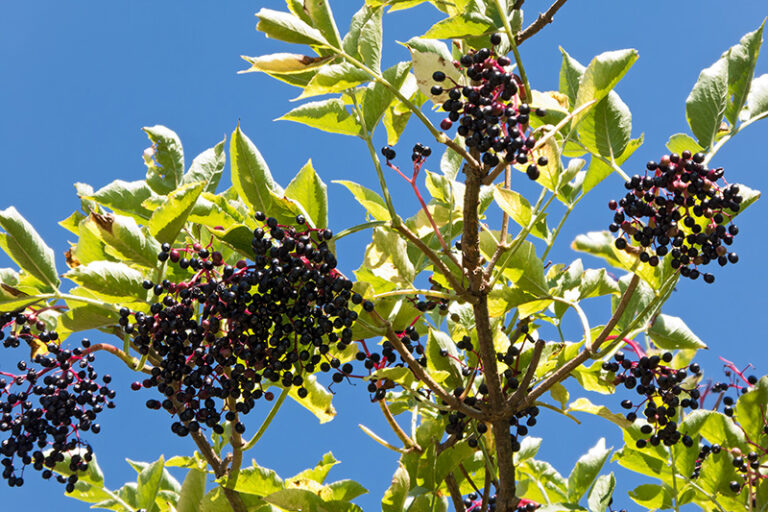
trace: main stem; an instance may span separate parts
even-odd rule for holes
[[[495,351],[490,323],[485,275],[481,262],[478,233],[479,229],[479,195],[483,177],[480,169],[467,165],[463,168],[466,176],[463,210],[464,224],[462,237],[463,265],[470,282],[469,293],[477,299],[473,304],[480,356],[483,366],[483,371],[488,392],[490,411],[495,418],[491,423],[496,449],[496,457],[499,470],[499,486],[497,496],[497,509],[501,512],[510,512],[517,503],[512,445],[507,418],[500,414],[505,408],[505,399],[498,371]]]

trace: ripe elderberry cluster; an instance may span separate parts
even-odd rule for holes
[[[547,157],[540,157],[536,162],[532,162],[532,150],[536,142],[529,125],[531,115],[546,116],[546,111],[522,102],[520,95],[522,85],[519,77],[505,69],[511,64],[509,57],[497,55],[493,49],[484,48],[479,50],[472,50],[453,64],[465,73],[470,85],[448,84],[445,80],[452,81],[441,71],[435,71],[432,77],[436,83],[431,90],[432,95],[439,96],[447,92],[448,98],[441,106],[449,115],[439,124],[443,130],[450,130],[454,123],[458,123],[457,133],[463,137],[467,146],[482,153],[482,162],[492,168],[502,160],[521,165],[528,164],[526,172],[530,179],[535,180],[540,176],[539,167],[548,165]],[[497,45],[502,41],[496,33],[491,39],[492,44]]]
[[[482,509],[483,499],[478,493],[470,493],[463,501],[466,511],[468,512]],[[522,498],[518,503],[513,512],[533,512],[542,506],[534,501]],[[496,508],[496,495],[488,497],[488,511],[495,512]]]
[[[701,373],[698,364],[692,364],[685,369],[674,369],[664,364],[672,361],[673,356],[670,352],[649,356],[643,355],[636,361],[631,360],[620,350],[614,356],[614,361],[603,363],[603,370],[616,373],[614,385],[623,384],[626,389],[635,390],[643,399],[637,403],[625,398],[621,403],[622,408],[632,410],[625,415],[628,421],[635,422],[638,418],[638,413],[641,409],[646,422],[640,429],[641,433],[650,437],[636,441],[637,448],[642,448],[649,444],[653,446],[671,446],[681,441],[685,447],[693,447],[693,438],[678,431],[677,421],[679,418],[678,409],[698,410],[700,393],[697,388],[690,389],[681,385],[688,376],[688,372],[694,375]]]
[[[95,356],[88,351],[90,343],[87,339],[82,341],[83,347],[67,350],[52,342],[47,345],[47,354],[35,356],[32,367],[22,360],[17,365],[18,374],[0,372],[0,431],[4,438],[0,444],[0,461],[3,477],[11,487],[24,485],[24,470],[29,466],[41,472],[44,479],[51,479],[54,475],[53,468],[68,459],[69,476],[55,475],[56,480],[66,485],[66,492],[73,492],[79,475],[88,470],[88,464],[92,459],[92,448],[81,436],[87,432],[98,434],[101,428],[95,420],[104,407],[114,408],[115,392],[107,386],[112,378],[105,374],[100,380],[92,365]],[[6,346],[14,347],[19,345],[19,338],[32,335],[23,328],[6,338]],[[25,315],[19,312],[12,321],[18,325]],[[54,331],[46,331],[49,339],[58,339]]]
[[[222,419],[232,423],[235,431],[243,433],[246,427],[237,420],[238,413],[247,414],[261,397],[272,401],[273,393],[265,389],[275,382],[285,388],[296,387],[298,397],[307,397],[305,378],[314,372],[336,370],[332,380],[339,383],[352,369],[350,364],[341,365],[331,352],[331,347],[342,353],[352,341],[352,326],[358,316],[349,303],[361,304],[362,296],[351,293],[352,283],[336,270],[337,260],[327,245],[333,234],[330,230],[309,228],[301,215],[296,220],[298,227],[279,225],[276,219],[257,212],[256,219],[265,224],[252,232],[253,261],[240,260],[233,267],[224,263],[222,254],[196,244],[178,249],[164,245],[158,258],[190,273],[189,278],[178,282],[145,283],[145,289],[153,289],[158,301],[151,305],[149,314],[123,310],[121,322],[141,354],[154,353],[160,357],[149,378],[133,384],[133,389],[156,388],[164,398],[147,400],[149,409],[164,409],[178,417],[171,430],[182,437],[205,426],[223,433]]]
[[[669,253],[671,267],[678,270],[682,276],[695,279],[701,274],[697,268],[716,260],[721,266],[738,261],[738,255],[728,249],[739,229],[732,222],[732,217],[739,211],[743,198],[737,185],[717,185],[723,176],[723,169],[711,169],[704,165],[705,154],[685,151],[681,154],[664,155],[659,162],[649,161],[644,176],[635,175],[625,185],[628,192],[619,202],[611,200],[608,207],[616,212],[608,230],[619,235],[615,242],[616,248],[637,255],[642,262],[655,266]],[[715,282],[712,273],[703,273],[703,280],[708,283]]]

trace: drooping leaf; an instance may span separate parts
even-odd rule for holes
[[[19,267],[50,287],[50,290],[56,289],[60,283],[55,264],[55,257],[52,249],[46,245],[42,238],[28,221],[18,212],[18,211],[12,206],[0,211],[0,226],[6,233],[0,233],[0,246],[6,253]]]
[[[412,56],[412,67],[418,87],[422,94],[430,99],[436,104],[440,104],[449,98],[446,91],[438,95],[432,95],[431,89],[434,85],[438,85],[433,78],[433,74],[437,71],[443,72],[446,76],[446,83],[464,83],[463,75],[453,66],[450,52],[443,42],[430,42],[423,39],[415,38],[408,41],[406,45]]]
[[[648,332],[651,338],[658,348],[668,350],[691,349],[704,349],[708,348],[706,344],[694,334],[681,318],[663,314],[659,314],[654,320]]]
[[[321,32],[314,28],[298,17],[292,14],[273,10],[271,9],[263,8],[255,14],[260,19],[256,28],[270,38],[279,40],[291,43],[313,45],[318,44],[322,45],[327,43]]]
[[[325,131],[347,135],[359,135],[362,130],[356,118],[347,109],[343,101],[337,98],[332,98],[325,100],[306,103],[289,111],[278,119],[292,121]]]
[[[365,187],[354,182],[343,180],[334,180],[333,183],[342,185],[348,189],[359,203],[366,209],[367,213],[376,220],[387,221],[391,219],[385,201],[375,192]]]
[[[303,8],[306,14],[311,20],[313,26],[317,28],[328,42],[337,47],[341,47],[341,40],[339,32],[334,19],[329,0],[304,0],[303,4]]]
[[[307,397],[301,399],[298,395],[298,388],[294,386],[289,392],[289,396],[294,399],[297,403],[305,408],[315,415],[322,424],[332,420],[337,414],[335,409],[332,404],[332,394],[321,384],[317,380],[314,376],[309,376],[304,379],[303,387],[308,391]]]
[[[154,210],[147,224],[150,232],[160,243],[173,243],[187,221],[188,217],[204,187],[205,183],[199,182],[182,185],[168,196],[161,206]]]

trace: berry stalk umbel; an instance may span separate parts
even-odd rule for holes
[[[688,150],[680,154],[664,155],[659,162],[649,161],[644,176],[635,175],[625,185],[628,193],[618,201],[610,201],[609,208],[615,212],[609,231],[619,234],[614,244],[616,248],[638,257],[640,261],[651,266],[658,266],[666,256],[669,260],[669,265],[684,277],[696,280],[701,274],[705,282],[712,283],[716,279],[712,273],[700,273],[699,268],[715,261],[721,266],[738,262],[739,256],[728,248],[739,231],[732,219],[740,210],[743,199],[738,186],[723,183],[724,169],[711,169],[704,165],[705,155],[701,153],[693,154]]]

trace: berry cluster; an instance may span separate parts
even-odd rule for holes
[[[24,485],[23,475],[27,465],[42,473],[43,478],[48,479],[54,476],[53,468],[68,459],[68,476],[57,474],[56,479],[66,486],[66,492],[72,492],[80,474],[87,470],[92,457],[92,448],[81,437],[84,432],[99,433],[101,428],[95,420],[104,407],[114,408],[115,392],[107,386],[112,378],[106,374],[99,380],[92,366],[94,355],[89,352],[90,342],[83,339],[83,348],[67,350],[52,342],[47,344],[47,354],[35,356],[33,363],[37,368],[30,367],[24,360],[17,364],[18,374],[0,372],[0,432],[6,436],[0,444],[2,475],[11,487]],[[5,339],[7,346],[19,346],[19,338],[34,336],[22,329]],[[25,317],[24,313],[17,313],[14,320],[17,325]],[[56,332],[46,331],[48,339],[57,339]],[[35,336],[40,340],[42,334]]]
[[[546,110],[532,107],[520,99],[521,81],[516,75],[506,70],[511,63],[508,57],[496,55],[493,49],[484,48],[476,51],[472,50],[453,63],[466,74],[470,84],[465,86],[457,83],[445,84],[448,79],[443,71],[436,71],[432,77],[436,83],[430,92],[437,97],[447,92],[448,98],[441,106],[448,115],[440,124],[443,130],[450,130],[455,122],[459,124],[457,131],[465,140],[466,146],[482,153],[482,162],[489,167],[497,166],[501,160],[521,165],[528,164],[526,173],[533,181],[540,176],[539,166],[547,166],[547,157],[541,157],[535,162],[531,162],[532,150],[536,142],[529,125],[531,115],[546,116]],[[501,40],[497,34],[490,41],[496,46]]]
[[[635,175],[624,185],[629,192],[619,201],[610,201],[609,208],[615,211],[613,221],[608,228],[612,233],[621,233],[615,242],[616,248],[637,255],[642,262],[655,266],[669,253],[671,267],[678,270],[682,276],[695,279],[701,274],[697,268],[716,260],[721,266],[738,261],[738,255],[728,249],[739,229],[732,222],[732,218],[739,210],[743,200],[738,185],[717,185],[723,175],[723,169],[711,169],[704,165],[705,156],[702,152],[692,155],[689,150],[680,154],[664,155],[659,162],[651,161],[647,163],[645,176]],[[714,275],[705,272],[702,277],[706,283],[714,283]]]
[[[467,512],[478,510],[482,508],[483,501],[482,497],[477,493],[470,493],[463,501],[463,503]],[[541,505],[531,500],[522,498],[518,503],[513,512],[532,512],[541,507]],[[493,512],[496,510],[496,495],[488,497],[488,511]]]
[[[133,389],[156,388],[165,398],[146,401],[150,409],[164,409],[179,416],[171,430],[182,437],[207,425],[216,432],[223,433],[222,419],[233,423],[234,431],[242,433],[246,428],[238,419],[238,413],[247,414],[261,397],[271,401],[273,393],[266,390],[272,384],[297,388],[298,397],[307,397],[306,377],[314,372],[335,370],[333,381],[338,382],[353,370],[350,364],[342,364],[334,354],[341,354],[352,342],[352,326],[358,316],[349,303],[360,304],[363,298],[351,292],[352,283],[336,270],[337,261],[327,244],[332,236],[331,230],[308,228],[302,215],[295,220],[299,227],[279,225],[276,219],[258,212],[255,219],[266,224],[254,230],[252,239],[253,261],[240,260],[233,266],[225,264],[221,253],[195,244],[176,250],[165,244],[157,257],[193,274],[188,279],[175,283],[166,280],[159,283],[145,282],[145,288],[153,290],[157,297],[148,314],[123,310],[121,324],[141,354],[153,353],[162,358],[145,381],[132,384]]]
[[[625,415],[628,421],[635,422],[638,418],[638,412],[644,405],[643,414],[647,423],[641,426],[640,432],[650,437],[646,439],[639,439],[636,444],[639,449],[649,444],[653,446],[671,446],[681,441],[687,447],[693,446],[693,440],[690,436],[682,434],[678,429],[679,410],[689,409],[694,410],[698,408],[700,393],[697,388],[688,389],[681,384],[688,376],[688,372],[694,375],[701,373],[698,364],[692,364],[685,369],[674,369],[664,364],[672,361],[673,355],[668,352],[653,356],[640,355],[637,361],[630,360],[623,352],[619,351],[614,356],[614,361],[603,363],[603,369],[617,374],[614,381],[615,385],[623,384],[626,389],[633,389],[643,398],[638,404],[627,398],[620,403],[622,407],[631,411]]]

